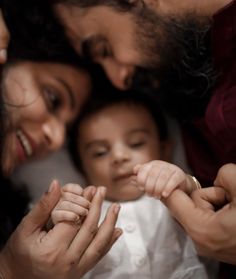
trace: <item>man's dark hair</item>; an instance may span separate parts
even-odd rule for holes
[[[139,105],[147,109],[151,116],[156,126],[159,136],[160,141],[164,141],[168,139],[168,129],[165,115],[154,98],[149,95],[134,91],[121,91],[116,88],[109,82],[105,76],[98,72],[97,78],[93,80],[93,91],[90,97],[84,105],[80,114],[71,129],[69,140],[69,151],[73,162],[76,168],[85,175],[83,168],[77,146],[78,146],[79,134],[79,126],[83,120],[92,115],[102,110],[107,107],[118,104]]]

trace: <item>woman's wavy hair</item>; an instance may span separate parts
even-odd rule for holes
[[[86,64],[76,53],[67,40],[62,27],[58,22],[53,13],[47,0],[2,0],[0,3],[0,7],[2,10],[4,19],[9,30],[10,36],[10,41],[8,49],[8,59],[6,64],[0,66],[0,150],[1,158],[2,160],[6,125],[8,118],[4,105],[3,97],[4,91],[4,74],[7,70],[11,66],[22,61],[49,62],[68,64],[76,67],[87,68]]]

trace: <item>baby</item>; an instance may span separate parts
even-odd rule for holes
[[[104,258],[91,272],[87,274],[85,278],[141,278],[177,278],[196,278],[203,279],[208,277],[205,267],[199,259],[192,242],[179,225],[170,215],[167,209],[159,199],[168,197],[174,189],[179,188],[188,193],[198,189],[199,185],[196,179],[184,173],[182,169],[168,162],[170,155],[170,146],[165,119],[154,101],[146,96],[129,93],[117,93],[115,89],[100,96],[93,97],[87,103],[74,128],[70,148],[73,159],[77,167],[85,176],[88,183],[97,186],[102,185],[107,188],[106,199],[103,206],[102,216],[111,203],[115,201],[121,203],[121,210],[117,225],[123,229],[123,235]],[[68,212],[79,216],[82,204],[77,204],[79,211],[64,205],[62,200],[60,205],[53,213],[53,222],[63,219],[58,217],[60,211],[65,213],[64,218]],[[88,204],[84,209],[84,216],[89,208]],[[68,189],[75,194],[76,190],[72,188]],[[150,199],[146,194],[157,199]]]

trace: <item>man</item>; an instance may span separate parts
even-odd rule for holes
[[[184,0],[180,1],[164,0],[128,0],[124,1],[114,0],[53,0],[54,9],[65,28],[67,34],[78,53],[102,66],[112,83],[123,90],[133,85],[148,91],[153,90],[167,110],[179,120],[182,128],[183,138],[189,164],[195,174],[206,187],[212,185],[218,169],[224,164],[231,162],[236,163],[236,83],[233,77],[236,76],[236,0],[214,0],[202,1]],[[167,202],[168,205],[199,246],[201,251],[221,260],[236,264],[235,255],[231,255],[231,259],[223,253],[221,248],[227,246],[225,242],[209,245],[210,233],[208,239],[201,240],[202,234],[198,237],[188,227],[190,214],[195,212],[192,205],[183,198],[183,203]],[[217,190],[210,188],[209,192],[200,193],[202,199],[207,199],[213,206],[226,196]],[[221,213],[217,215],[216,223],[228,217]],[[198,215],[196,226],[201,225],[202,216]],[[235,216],[236,207],[230,207]],[[216,232],[217,236],[222,237],[222,232]],[[228,243],[232,251],[236,247]],[[183,214],[182,207],[189,215]],[[206,232],[209,227],[205,221]],[[217,251],[221,251],[220,257]],[[208,214],[204,216],[211,218]]]
[[[212,185],[218,169],[225,163],[236,162],[236,121],[230,121],[236,118],[236,100],[232,102],[236,97],[234,80],[229,81],[236,73],[235,64],[236,42],[235,20],[236,14],[236,1],[228,0],[194,1],[186,0],[179,2],[168,0],[129,0],[125,1],[109,0],[78,0],[74,1],[66,0],[53,0],[54,8],[65,27],[67,33],[73,45],[80,54],[102,65],[111,81],[119,88],[125,89],[133,85],[146,90],[154,90],[156,95],[169,112],[180,120],[188,162],[194,173],[205,186]]]

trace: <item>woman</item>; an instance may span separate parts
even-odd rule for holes
[[[60,147],[63,142],[67,125],[72,121],[88,93],[89,87],[89,78],[81,63],[70,48],[65,42],[62,33],[49,20],[53,22],[53,18],[49,10],[44,12],[45,19],[37,17],[37,9],[44,9],[43,5],[35,5],[34,10],[27,7],[31,12],[28,18],[22,1],[22,7],[15,8],[14,1],[2,1],[2,10],[11,34],[11,41],[8,53],[8,63],[1,68],[0,115],[1,181],[1,207],[0,218],[1,226],[0,237],[2,249],[0,255],[0,278],[71,278],[79,278],[95,264],[111,246],[121,233],[120,229],[115,229],[115,224],[119,209],[119,205],[113,205],[108,212],[106,220],[98,227],[101,204],[105,195],[103,186],[97,191],[91,186],[83,195],[92,202],[89,213],[80,230],[74,224],[60,223],[48,232],[44,228],[52,210],[60,198],[60,189],[57,181],[53,181],[48,191],[30,213],[25,217],[16,230],[12,233],[23,214],[27,209],[28,194],[24,191],[19,194],[10,184],[6,178],[15,167],[29,160],[44,156]],[[40,35],[41,30],[41,24],[45,24],[45,20],[47,27],[43,34],[44,41]],[[36,58],[38,62],[33,62]],[[79,64],[80,69],[76,68]]]

